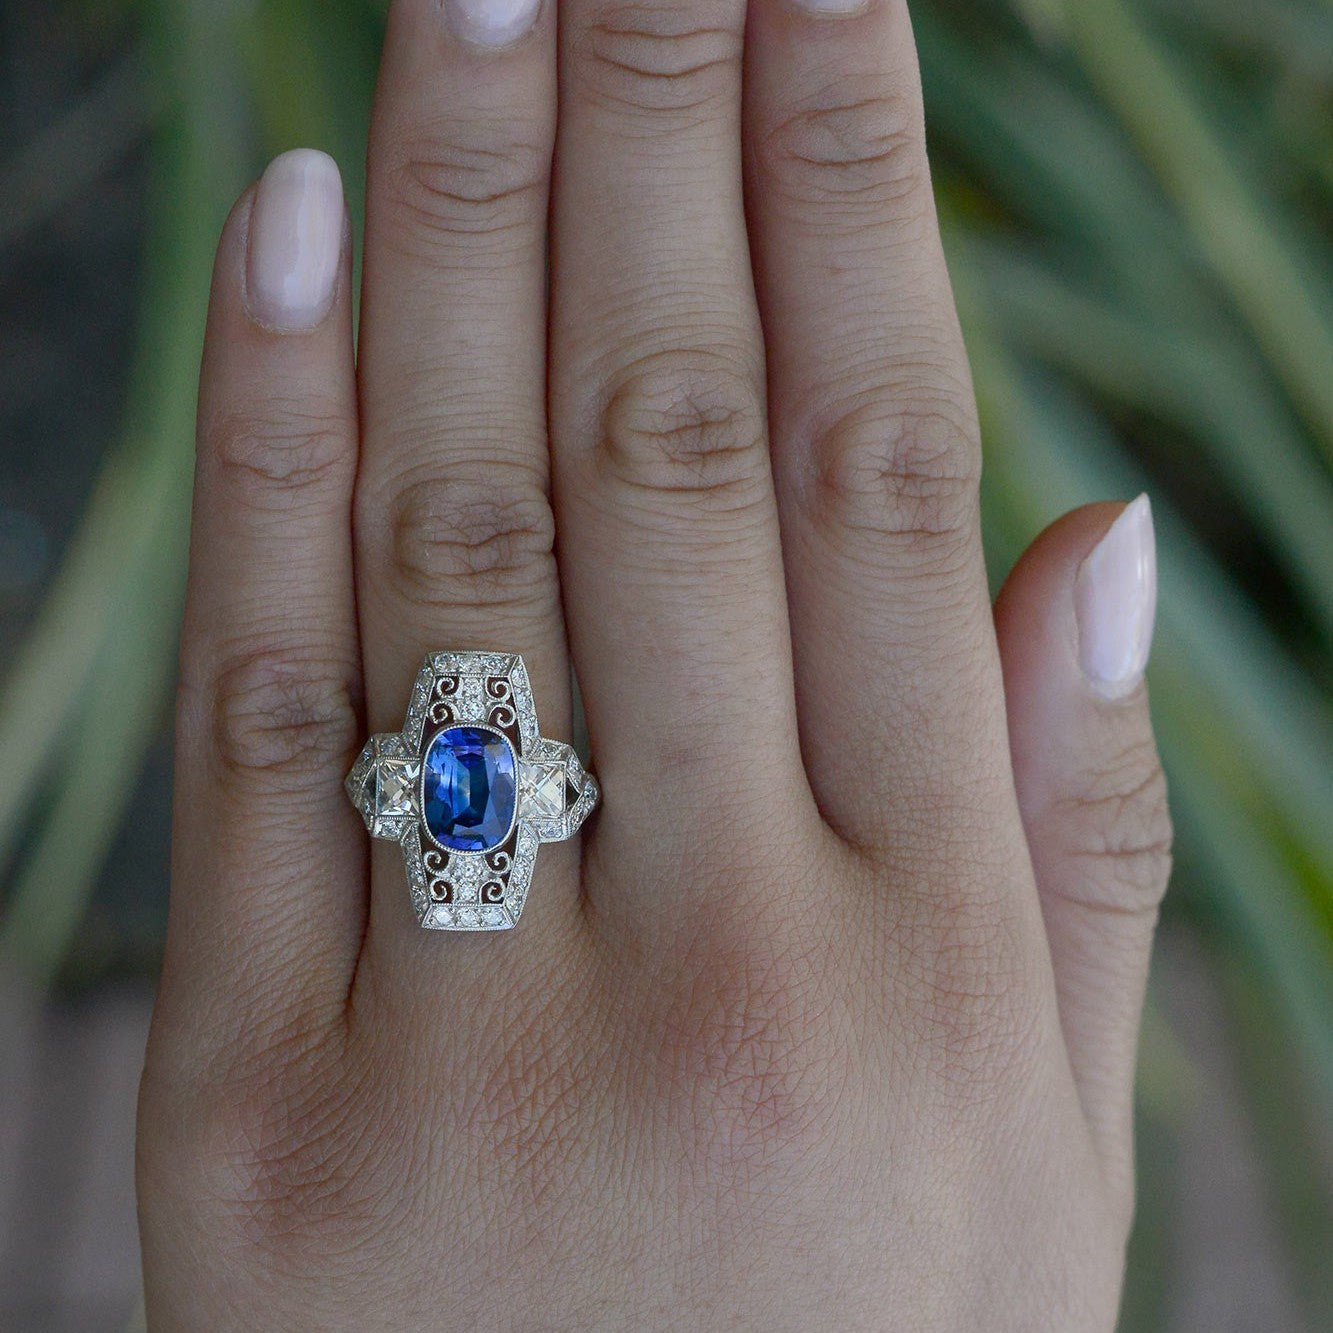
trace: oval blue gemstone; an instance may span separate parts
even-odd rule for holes
[[[454,850],[477,852],[493,849],[506,839],[513,823],[516,801],[516,762],[513,747],[505,736],[479,727],[460,726],[443,729],[430,740],[423,764],[423,815],[430,833],[441,846]]]

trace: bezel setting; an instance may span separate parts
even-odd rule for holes
[[[421,927],[446,930],[504,930],[515,925],[526,901],[539,844],[568,839],[576,833],[599,800],[599,786],[570,745],[541,736],[529,680],[521,657],[516,654],[441,651],[428,654],[414,682],[402,731],[370,736],[345,780],[346,790],[372,836],[400,843],[412,904]],[[424,759],[432,740],[443,730],[466,725],[502,735],[515,755],[515,811],[508,834],[499,844],[485,851],[463,851],[441,847],[428,829],[422,812]]]
[[[491,846],[477,850],[480,855],[504,846],[512,834],[518,817],[519,783],[519,759],[514,744],[506,733],[498,728],[476,723],[459,724],[451,723],[443,727],[424,733],[423,742],[422,761],[417,779],[419,784],[418,805],[424,814],[426,807],[427,758],[439,737],[447,732],[465,727],[498,737],[509,749],[514,768],[515,798],[508,825],[503,836]],[[460,851],[439,840],[431,826],[429,819],[422,817],[422,829],[432,846],[446,852]]]

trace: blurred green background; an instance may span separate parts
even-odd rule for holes
[[[1141,1191],[1123,1329],[1333,1327],[1333,966],[1333,174],[1333,4],[1328,0],[915,0],[937,189],[981,405],[988,461],[982,500],[995,580],[1046,521],[1084,500],[1152,492],[1161,547],[1160,630],[1149,679],[1178,831],[1178,860],[1147,1017],[1140,1082]],[[195,378],[213,243],[231,201],[271,154],[301,143],[327,148],[341,163],[359,216],[365,129],[385,4],[377,0],[6,0],[0,15],[0,570],[0,934],[6,1003],[85,1005],[110,986],[154,974],[165,902],[168,714],[186,538]],[[1274,1303],[1252,1323],[1240,1296],[1213,1295],[1244,1322],[1181,1323],[1182,1310],[1201,1310],[1199,1255],[1250,1254],[1258,1227]],[[1229,1193],[1228,1170],[1239,1160],[1254,1177]]]

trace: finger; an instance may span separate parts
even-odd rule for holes
[[[391,10],[370,134],[360,367],[364,449],[357,499],[357,570],[370,722],[375,731],[401,727],[411,682],[427,650],[473,648],[524,653],[548,734],[568,735],[568,670],[553,553],[545,421],[545,246],[549,167],[554,126],[554,51],[550,5],[539,11],[538,0],[397,0]]]
[[[926,155],[919,76],[907,7],[899,1],[763,0],[752,7],[747,61],[746,146],[756,277],[768,353],[770,429],[784,536],[803,747],[816,797],[833,827],[864,848],[910,855],[915,845],[983,848],[985,866],[1022,864],[1021,848],[996,832],[1014,826],[998,667],[980,541],[978,502],[979,440],[970,379],[940,242]]]
[[[363,930],[365,859],[357,821],[339,787],[357,742],[359,681],[349,525],[357,439],[351,324],[349,237],[337,167],[323,154],[300,150],[277,158],[229,218],[218,252],[202,370],[191,556],[181,655],[171,902],[163,990],[167,1012],[177,996],[218,1035],[230,1027],[219,1015],[244,1015],[244,1027],[269,1029],[301,1004],[342,1006]],[[209,1043],[199,1038],[189,1055],[201,1059]]]
[[[1141,1007],[1157,909],[1169,875],[1170,821],[1142,678],[1151,636],[1157,591],[1151,510],[1145,495],[1126,508],[1103,504],[1076,510],[1046,530],[1026,552],[1003,587],[995,609],[1005,680],[1015,779],[1042,902],[1066,1041],[1083,1106],[1104,1159],[1128,1196],[1132,1174],[1131,1122],[1134,1064]]]
[[[561,11],[561,108],[553,221],[552,409],[562,574],[572,643],[605,795],[596,836],[597,854],[609,864],[658,857],[657,873],[622,876],[643,883],[647,901],[626,908],[680,913],[681,897],[662,893],[661,875],[679,885],[681,866],[660,861],[660,838],[699,844],[745,809],[772,824],[773,801],[791,799],[753,775],[798,773],[784,590],[764,420],[762,350],[749,270],[738,159],[743,0],[680,0],[651,4],[567,0]]]

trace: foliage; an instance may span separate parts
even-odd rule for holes
[[[1161,543],[1162,598],[1150,687],[1178,825],[1178,871],[1169,910],[1190,920],[1246,980],[1235,988],[1252,1067],[1270,1069],[1275,1046],[1291,1097],[1325,1120],[1333,1106],[1333,709],[1330,695],[1333,598],[1333,259],[1325,229],[1333,187],[1333,13],[1327,0],[921,0],[912,7],[922,55],[938,193],[983,416],[988,464],[983,497],[992,570],[1002,571],[1044,522],[1083,500],[1152,491]],[[65,954],[117,827],[171,680],[188,516],[194,384],[212,244],[230,201],[268,154],[301,142],[328,148],[345,168],[355,215],[361,195],[360,161],[383,10],[377,0],[138,0],[65,0],[80,21],[123,25],[140,43],[52,136],[79,146],[92,117],[111,135],[151,122],[156,182],[132,394],[124,423],[43,610],[0,684],[0,861],[13,867],[0,940],[35,977],[51,979]],[[1295,1163],[1310,1151],[1308,1120],[1289,1112],[1273,1141],[1273,1182],[1299,1235],[1291,1246],[1313,1309],[1327,1293],[1328,1206]],[[1181,1058],[1168,1038],[1148,1041],[1144,1078],[1146,1180],[1158,1170]],[[67,175],[24,193],[32,163],[21,158],[0,175],[0,198],[30,197],[38,214],[99,170],[97,153],[69,152]],[[1153,1328],[1158,1303],[1148,1273],[1134,1273],[1126,1320]],[[1162,1191],[1145,1189],[1138,1235],[1162,1234]],[[80,771],[60,771],[57,750],[72,728],[84,737]],[[0,213],[0,245],[26,219]]]

